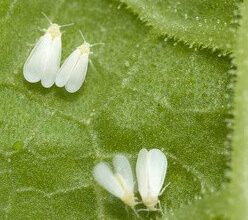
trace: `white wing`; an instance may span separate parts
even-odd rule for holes
[[[104,188],[109,192],[119,198],[122,198],[124,194],[124,192],[122,189],[121,185],[120,185],[110,169],[107,164],[103,163],[98,163],[94,169],[93,174],[96,181]]]
[[[59,36],[60,37],[56,37],[53,39],[51,38],[51,42],[49,48],[48,56],[48,60],[46,62],[43,73],[41,77],[41,83],[43,87],[48,88],[52,86],[54,84],[56,76],[57,73],[60,65],[61,55],[61,37]],[[50,34],[48,35],[51,37]]]
[[[157,149],[153,149],[148,152],[148,160],[149,184],[149,189],[150,195],[155,197],[158,196],[163,185],[167,169],[167,159],[163,152]]]
[[[65,88],[68,92],[73,93],[79,90],[82,85],[85,78],[87,72],[88,62],[88,54],[85,54],[81,55],[77,63],[73,69],[71,73],[67,83],[66,82]]]
[[[138,155],[138,157],[136,165],[136,173],[138,184],[138,189],[140,194],[142,198],[145,197],[147,197],[149,191],[148,186],[148,157],[147,159],[148,151],[145,149],[141,149]]]
[[[113,164],[116,172],[117,173],[121,175],[125,181],[125,182],[127,185],[129,191],[132,192],[134,191],[134,186],[132,170],[129,162],[127,158],[123,155],[116,155],[113,160]]]
[[[51,40],[49,36],[49,34],[46,34],[41,37],[40,38],[31,52],[27,60],[24,65],[23,71],[24,77],[28,82],[34,83],[40,81],[47,61],[50,47]]]
[[[55,82],[58,87],[61,87],[65,86],[72,72],[79,60],[80,56],[80,51],[81,50],[77,49],[73,51],[65,61],[59,70],[58,74],[57,75],[56,80]]]

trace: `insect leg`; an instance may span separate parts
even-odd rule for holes
[[[159,194],[159,196],[161,196],[165,190],[170,184],[170,182],[166,185],[165,185]]]

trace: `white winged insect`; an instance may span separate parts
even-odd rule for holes
[[[113,162],[115,173],[112,172],[112,171],[107,164],[102,162],[96,165],[93,171],[93,175],[95,179],[98,183],[100,185],[106,190],[110,193],[119,198],[127,205],[131,207],[135,212],[136,213],[134,207],[137,203],[136,204],[136,199],[134,196],[134,185],[133,176],[130,164],[128,160],[125,156],[121,155],[116,155],[113,160]]]
[[[90,48],[98,44],[103,44],[101,43],[91,44],[86,41],[81,31],[79,31],[84,41],[83,44],[76,48],[69,56],[65,61],[59,70],[58,74],[57,75],[55,83],[58,87],[62,87],[65,86],[65,88],[69,93],[73,93],[79,90],[83,83],[85,79],[88,67],[89,57],[90,53],[91,54]]]
[[[24,77],[27,81],[31,83],[35,83],[41,81],[42,86],[46,88],[50,87],[54,84],[56,76],[58,70],[60,65],[61,55],[61,49],[62,45],[60,28],[66,26],[73,25],[71,24],[63,25],[59,25],[54,23],[43,13],[42,13],[48,21],[49,21],[50,25],[46,31],[45,29],[45,35],[41,36],[35,46],[32,50],[29,56],[24,65],[23,71]]]
[[[161,190],[165,179],[167,168],[167,159],[163,152],[158,149],[151,149],[149,152],[145,149],[141,149],[138,155],[136,166],[136,172],[138,184],[138,189],[144,205],[148,208],[144,210],[151,211],[155,211],[159,210],[162,211],[158,197],[163,193],[165,187]],[[157,203],[161,209],[157,209],[156,207]]]

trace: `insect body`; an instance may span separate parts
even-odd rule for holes
[[[129,162],[125,156],[121,155],[116,155],[113,160],[113,164],[115,169],[115,174],[112,172],[106,163],[99,163],[94,169],[93,174],[96,181],[104,188],[109,192],[115,196],[119,198],[127,205],[134,209],[135,203],[136,205],[134,194],[134,184],[132,172]]]
[[[68,92],[73,93],[79,90],[83,83],[86,76],[87,70],[88,68],[89,56],[92,52],[90,50],[91,47],[97,45],[95,44],[89,44],[84,38],[82,32],[80,32],[84,40],[83,44],[76,48],[69,56],[65,61],[59,70],[57,77],[55,82],[58,87],[62,87],[65,86],[65,88]]]
[[[47,88],[51,87],[54,83],[56,76],[57,72],[59,68],[61,56],[61,48],[62,44],[61,39],[60,25],[53,23],[49,20],[50,24],[49,28],[47,29],[45,34],[39,39],[28,58],[24,65],[23,72],[25,79],[29,82],[34,83],[40,81],[43,87]]]
[[[159,202],[158,196],[162,194],[163,190],[161,191],[164,181],[166,173],[167,167],[167,161],[166,157],[163,152],[157,149],[153,149],[149,151],[145,150],[147,149],[143,149],[139,151],[136,167],[136,172],[138,184],[138,189],[141,196],[143,202],[149,211],[154,211],[159,210],[155,207]]]

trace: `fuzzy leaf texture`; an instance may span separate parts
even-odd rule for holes
[[[244,1],[240,8],[241,13],[240,26],[238,34],[237,42],[235,46],[234,57],[235,55],[234,62],[237,67],[237,80],[235,92],[234,107],[234,126],[233,141],[232,164],[231,182],[229,187],[230,199],[229,197],[230,213],[229,215],[233,220],[238,219],[247,219],[248,213],[247,206],[248,208],[248,192],[247,188],[248,182],[248,134],[248,114],[247,116],[248,108],[248,79],[247,75],[248,69],[248,47],[247,43],[248,37],[248,1]]]
[[[232,51],[235,40],[237,23],[237,3],[240,1],[234,0],[229,1],[225,0],[177,0],[179,1],[171,0],[120,0],[124,3],[142,19],[147,24],[153,28],[157,34],[171,38],[172,38],[176,41],[181,41],[190,46],[191,47],[200,48],[198,47],[208,48],[214,50],[218,49],[224,54]]]
[[[171,183],[160,198],[164,213],[163,218],[181,217],[184,208],[185,219],[219,217],[214,211],[219,207],[214,198],[222,191],[222,186],[228,181],[225,175],[230,157],[230,149],[226,140],[228,132],[226,122],[229,117],[228,109],[230,105],[230,76],[228,72],[232,64],[228,57],[221,57],[209,50],[195,50],[182,43],[175,44],[174,40],[165,41],[154,36],[152,29],[146,26],[134,15],[114,1],[109,0],[39,1],[14,1],[1,1],[0,13],[1,17],[0,88],[0,219],[135,219],[134,214],[126,212],[124,204],[96,184],[92,177],[92,170],[95,164],[101,161],[110,161],[115,153],[124,153],[129,157],[134,168],[139,150],[143,147],[150,148],[156,147],[164,151],[168,158],[168,172],[165,183]],[[70,94],[60,88],[44,89],[39,83],[31,84],[25,81],[22,74],[22,67],[32,48],[31,44],[35,43],[41,34],[38,29],[49,26],[46,20],[41,14],[42,10],[57,24],[76,23],[73,27],[64,28],[63,39],[63,60],[78,46],[83,42],[78,30],[82,30],[89,43],[104,42],[104,46],[94,47],[91,58],[94,65],[89,67],[85,83],[78,93]],[[210,197],[209,204],[215,208],[204,214],[205,206],[200,203]],[[234,14],[228,9],[223,17],[230,17]],[[219,39],[218,32],[213,33],[213,39]],[[195,37],[201,42],[202,35]],[[152,217],[161,217],[159,212]],[[146,213],[142,217],[147,220]],[[197,208],[197,212],[191,211]]]

